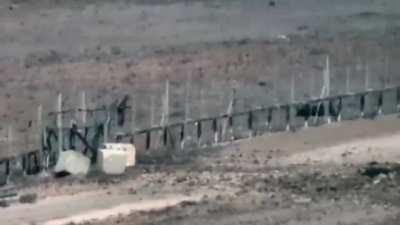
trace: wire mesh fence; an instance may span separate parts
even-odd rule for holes
[[[187,148],[207,146],[231,140],[250,137],[268,132],[295,130],[302,127],[315,126],[334,121],[362,118],[372,118],[377,115],[395,113],[399,108],[399,90],[400,78],[387,61],[369,63],[356,58],[356,64],[343,67],[336,66],[338,59],[327,57],[321,59],[321,72],[308,74],[299,71],[291,76],[277,76],[273,79],[256,83],[248,81],[227,81],[207,82],[189,77],[182,81],[169,81],[145,87],[137,87],[128,94],[115,99],[97,99],[95,93],[77,92],[75,104],[65,103],[67,98],[60,94],[54,104],[54,109],[45,112],[42,106],[38,106],[36,119],[32,119],[27,129],[23,131],[14,131],[11,125],[5,134],[0,134],[1,155],[4,174],[9,174],[14,161],[20,162],[22,170],[31,174],[55,164],[58,152],[70,149],[82,151],[95,161],[98,146],[105,141],[133,142],[139,151],[145,152],[157,149],[169,149],[182,150]]]

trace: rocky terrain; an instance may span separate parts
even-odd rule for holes
[[[379,225],[397,224],[400,214],[399,177],[400,169],[398,148],[399,128],[399,121],[397,117],[386,117],[375,121],[353,121],[340,124],[307,129],[296,133],[282,133],[257,137],[207,149],[181,152],[152,163],[142,163],[120,176],[108,176],[92,173],[87,177],[69,177],[59,178],[43,177],[38,179],[26,177],[14,183],[21,196],[29,196],[34,192],[37,196],[36,203],[10,203],[0,210],[1,219],[12,225],[33,223],[50,225],[63,224],[101,225],[118,224],[130,225],[137,224],[325,224]]]
[[[372,163],[358,167],[343,166],[326,168],[301,166],[295,166],[287,169],[258,168],[254,171],[238,169],[234,172],[220,171],[218,169],[183,172],[181,176],[177,176],[173,173],[169,175],[162,173],[153,177],[153,182],[164,184],[172,181],[172,185],[185,185],[189,191],[204,186],[211,188],[218,188],[222,192],[214,197],[208,197],[206,193],[200,202],[184,201],[177,206],[150,212],[135,212],[128,216],[115,217],[99,222],[85,222],[81,224],[105,225],[110,224],[124,224],[128,225],[139,224],[275,224],[380,224],[398,224],[400,218],[397,209],[399,201],[398,188],[399,183],[398,172],[399,165],[377,164]],[[372,168],[384,172],[373,175]]]
[[[274,1],[254,0],[172,0],[62,1],[40,0],[5,0],[0,5],[0,136],[6,136],[8,126],[13,125],[16,138],[23,140],[28,135],[37,135],[28,121],[35,120],[38,105],[42,103],[45,113],[55,110],[56,93],[63,92],[65,109],[76,107],[80,101],[80,91],[86,91],[90,108],[110,103],[128,94],[137,111],[137,129],[159,124],[161,117],[161,98],[166,80],[171,80],[171,122],[184,119],[184,102],[188,92],[190,119],[226,112],[232,88],[237,88],[235,112],[257,106],[289,101],[291,80],[295,79],[296,87],[295,101],[320,96],[323,72],[326,68],[328,56],[332,87],[331,95],[400,85],[400,47],[400,2],[396,0],[278,0]],[[201,150],[175,152],[167,157],[147,160],[139,156],[139,165],[120,177],[109,177],[94,172],[87,177],[73,177],[55,178],[42,173],[39,177],[14,176],[10,185],[29,198],[10,203],[0,202],[0,224],[14,225],[27,224],[62,224],[72,218],[67,224],[95,225],[176,224],[286,224],[397,225],[400,220],[400,172],[398,146],[400,122],[395,115],[372,121],[345,122],[291,133],[272,134]],[[32,150],[25,145],[13,147],[13,155]],[[49,125],[55,122],[50,118],[44,118]],[[0,156],[7,150],[2,146]],[[33,202],[30,193],[36,194]]]
[[[372,0],[332,1],[305,0],[300,3],[292,0],[282,0],[273,2],[256,0],[246,1],[133,1],[28,1],[12,0],[3,2],[0,8],[0,100],[1,132],[6,135],[8,125],[13,126],[16,138],[21,138],[27,133],[34,135],[28,128],[29,120],[35,120],[38,105],[43,104],[44,112],[55,111],[57,92],[63,93],[65,109],[79,106],[81,91],[86,91],[90,108],[108,104],[127,94],[131,95],[137,110],[137,127],[141,128],[159,124],[161,117],[161,101],[166,79],[171,80],[171,122],[184,119],[184,102],[187,83],[191,82],[189,95],[190,111],[189,117],[194,118],[226,112],[232,87],[238,87],[236,111],[257,106],[289,101],[289,83],[293,76],[296,84],[296,101],[321,95],[322,75],[329,54],[332,88],[331,95],[347,92],[345,82],[349,76],[349,91],[356,92],[365,89],[365,74],[369,74],[369,88],[378,88],[399,85],[398,67],[399,49],[399,2],[394,0],[376,1]],[[52,118],[46,118],[49,125],[53,123]]]

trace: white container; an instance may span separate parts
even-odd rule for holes
[[[134,145],[133,144],[125,143],[105,143],[102,148],[103,149],[105,149],[117,151],[121,151],[126,152],[127,156],[127,160],[126,167],[131,167],[135,166],[136,162],[136,149]]]
[[[61,152],[59,156],[55,167],[54,170],[56,173],[63,172],[67,172],[74,175],[85,175],[88,173],[90,165],[90,159],[81,153],[76,151],[70,150],[66,151]]]
[[[112,175],[116,175],[124,173],[126,168],[127,162],[127,153],[124,151],[117,150],[111,149],[100,149],[98,153],[97,163],[100,170],[105,173],[108,174]]]

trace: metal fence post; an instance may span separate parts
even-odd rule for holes
[[[108,142],[109,134],[109,129],[111,120],[110,109],[111,108],[107,107],[106,112],[106,119],[104,127],[104,143]]]
[[[248,113],[248,124],[249,136],[250,138],[254,136],[253,127],[253,113],[254,112],[250,111]]]
[[[286,123],[287,123],[286,127],[286,131],[290,131],[292,123],[294,118],[293,111],[293,106],[292,106],[295,102],[296,101],[295,97],[296,98],[295,94],[296,90],[295,85],[295,76],[292,76],[291,79],[290,100],[290,101],[287,107],[286,116]]]
[[[384,115],[383,114],[382,108],[383,104],[383,90],[381,90],[379,91],[378,102],[378,113],[377,111],[378,116]]]
[[[399,112],[400,110],[400,87],[397,87],[396,90],[396,104],[397,112]]]
[[[324,79],[325,93],[322,93],[321,97],[329,97],[330,95],[330,79],[331,75],[330,72],[331,68],[330,67],[330,59],[329,55],[327,56],[326,57],[325,68],[324,75]],[[327,123],[330,124],[331,122],[331,117],[329,111],[329,102],[323,101],[324,109],[324,116]],[[317,113],[318,115],[318,112]]]
[[[151,146],[151,131],[147,131],[146,134],[146,148],[145,146],[146,150],[149,150]]]
[[[169,93],[170,85],[169,80],[167,80],[165,86],[165,92],[163,104],[163,111],[162,115],[161,126],[166,126],[169,122]]]
[[[13,136],[12,125],[10,125],[8,126],[7,135],[7,146],[9,155],[11,155],[13,151]],[[6,172],[7,176],[6,178],[6,182],[7,184],[9,180],[11,175],[11,170],[10,159],[7,160],[6,168]]]
[[[372,90],[372,88],[370,88],[370,76],[369,67],[368,63],[366,63],[365,68],[365,74],[364,83],[365,81],[364,86],[364,90],[367,91]]]
[[[42,120],[43,120],[43,107],[41,103],[38,107],[37,112],[37,130],[38,134],[37,141],[37,145],[39,150],[38,159],[39,157],[38,164],[39,169],[40,171],[43,167],[43,159],[44,155],[43,152],[44,150],[43,141],[44,143],[43,138],[44,136]]]
[[[197,141],[199,146],[201,145],[202,129],[202,121],[200,120],[196,122],[197,132]]]
[[[132,102],[131,107],[131,143],[134,144],[134,138],[135,140],[134,136],[136,131],[136,96],[134,93],[131,101]]]
[[[218,123],[217,118],[214,118],[212,121],[212,125],[214,136],[214,144],[217,144],[219,141]]]
[[[63,150],[63,130],[62,109],[62,94],[60,93],[58,94],[57,109],[57,119],[58,137],[58,151],[56,157],[57,160],[59,155]]]
[[[342,101],[343,97],[340,97],[339,100],[339,102],[337,116],[337,122],[341,122],[342,118],[342,108],[343,104]]]
[[[231,98],[228,106],[227,113],[227,117],[223,124],[222,133],[222,138],[226,140],[226,139],[230,140],[231,138],[232,137],[227,138],[226,136],[228,127],[229,125],[231,129],[232,127],[232,115],[235,107],[235,103],[236,99],[235,100],[236,91],[234,87],[232,90]]]
[[[188,122],[191,116],[190,115],[190,99],[191,81],[191,76],[190,74],[186,81],[185,90],[185,98],[184,102],[185,106],[184,111],[184,123],[182,127],[181,147],[181,149],[182,151],[185,147],[185,143],[187,139],[186,135],[189,133],[188,130]]]
[[[360,97],[360,113],[361,111],[360,116],[362,118],[363,118],[365,114],[365,94],[361,94]]]
[[[155,123],[155,98],[153,94],[151,94],[150,99],[150,119],[149,124],[150,122],[150,127],[153,127]]]
[[[350,85],[350,68],[348,67],[346,67],[346,94],[350,94],[351,93],[350,88],[351,88]]]

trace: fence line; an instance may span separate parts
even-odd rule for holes
[[[292,103],[284,104],[278,104],[271,106],[261,106],[254,109],[247,110],[238,112],[233,112],[231,108],[232,101],[229,105],[227,112],[213,117],[203,117],[196,119],[192,119],[188,118],[182,122],[178,122],[166,124],[138,130],[132,133],[139,134],[143,133],[147,131],[157,130],[167,126],[176,126],[181,125],[185,123],[195,123],[214,119],[234,117],[248,114],[252,112],[263,111],[268,111],[268,109],[281,108],[289,107],[291,105],[307,105],[318,104],[323,102],[327,102],[354,96],[361,97],[360,102],[363,102],[366,95],[371,94],[379,95],[382,99],[382,93],[390,91],[397,91],[400,87],[393,87],[380,90],[368,90],[364,92],[354,93],[348,93],[340,95],[335,96],[321,97],[312,99],[308,101],[293,101]],[[57,115],[57,128],[61,130],[61,132],[66,129],[72,128],[68,126],[64,126],[61,115],[73,112],[106,112],[106,116],[111,111],[105,107],[100,107],[98,108],[89,109],[77,108],[78,109],[61,110],[58,112],[51,112],[47,115]],[[42,115],[42,108],[41,104],[38,108],[38,127],[41,127]],[[0,138],[0,142],[8,141],[9,140],[6,136],[2,138]],[[58,98],[58,109],[60,109],[61,101],[60,95]],[[130,110],[133,108],[130,106],[126,106],[122,109]],[[396,107],[400,109],[400,102],[396,102]],[[90,127],[85,123],[80,127]],[[108,115],[106,121],[112,117]],[[363,112],[362,110],[360,117],[363,117]],[[379,101],[383,101],[380,98]],[[400,98],[400,96],[396,97]]]
[[[144,152],[152,149],[152,138],[157,137],[161,139],[161,148],[183,148],[176,143],[182,143],[189,129],[193,129],[195,146],[201,142],[203,146],[213,145],[227,141],[250,137],[268,132],[295,130],[306,127],[311,118],[313,127],[326,123],[324,118],[328,117],[335,121],[363,118],[373,118],[382,114],[398,113],[400,102],[400,87],[395,87],[378,90],[369,90],[364,92],[331,96],[305,101],[261,107],[255,109],[238,112],[227,112],[218,116],[195,119],[187,119],[186,121],[161,125],[139,130],[132,130],[116,134],[115,140],[122,140],[126,137],[135,144],[139,137],[144,135]],[[86,151],[90,151],[94,156],[102,137],[107,140],[106,132],[111,117],[108,112],[107,121],[104,125],[92,126],[85,126],[85,129],[93,129],[93,140],[97,139],[96,143],[87,138],[87,131],[79,132],[76,125],[70,127],[62,126],[63,123],[58,123],[56,128],[47,127],[40,137],[43,141],[38,148],[20,156],[19,159],[14,157],[1,160],[5,167],[4,171],[8,177],[12,170],[10,161],[21,160],[22,170],[32,175],[43,168],[47,168],[49,163],[43,163],[42,154],[51,154],[54,149],[51,143],[57,141],[57,151],[65,149],[64,142],[57,137],[61,134],[75,135],[82,143]],[[12,129],[10,126],[7,138],[1,138],[0,143],[8,142],[9,152],[13,152],[12,148],[19,140],[14,138]],[[38,127],[41,119],[40,114],[42,109],[38,108]],[[223,133],[223,129],[229,129],[233,132]],[[68,140],[69,147],[76,141]],[[345,115],[346,111],[353,110],[352,114]],[[328,109],[319,106],[327,103]],[[56,155],[52,155],[50,161],[55,159]],[[157,132],[160,136],[154,136]]]
[[[364,91],[356,93],[350,92],[350,69],[346,68],[345,94],[330,96],[331,91],[330,84],[332,67],[327,55],[322,76],[323,86],[319,97],[300,101],[296,99],[296,79],[293,75],[290,84],[289,103],[262,106],[252,109],[240,111],[235,111],[236,99],[236,89],[232,87],[226,112],[215,116],[208,117],[201,114],[200,118],[195,119],[191,118],[189,104],[191,84],[191,77],[186,80],[184,106],[184,121],[170,123],[170,83],[167,79],[165,86],[165,92],[162,97],[162,109],[161,122],[155,126],[155,97],[151,97],[150,128],[136,129],[136,95],[129,102],[129,96],[125,96],[120,102],[105,106],[91,108],[87,106],[85,91],[81,93],[79,108],[63,109],[63,98],[61,92],[58,96],[55,110],[44,115],[55,119],[53,124],[44,124],[43,106],[38,106],[36,124],[29,129],[38,133],[30,137],[30,131],[24,140],[17,138],[11,126],[8,128],[7,137],[0,138],[0,145],[8,151],[8,156],[0,161],[0,170],[8,176],[19,162],[26,174],[34,174],[55,164],[58,154],[62,151],[68,149],[80,149],[95,161],[99,145],[107,141],[128,142],[135,143],[138,150],[148,151],[160,149],[178,149],[182,150],[187,148],[209,146],[232,140],[251,137],[269,132],[292,131],[310,126],[316,126],[327,123],[360,118],[373,118],[380,115],[400,112],[400,86],[373,90],[370,86],[370,69],[368,64],[364,64]],[[26,149],[27,153],[16,156],[14,150],[22,147]],[[130,125],[128,129],[124,127],[127,122],[127,115],[130,115]],[[200,90],[201,104],[204,100],[204,89]],[[71,122],[68,126],[68,118]],[[93,121],[89,122],[90,117]]]

